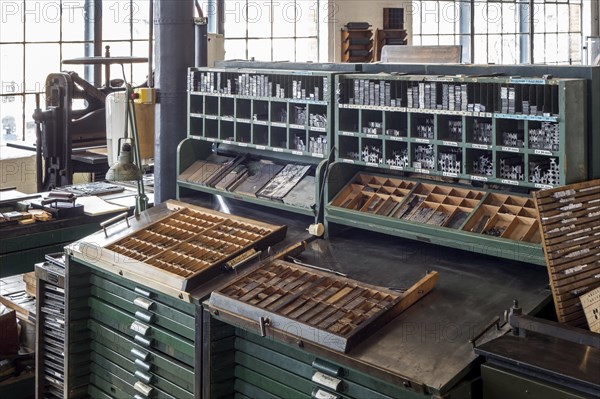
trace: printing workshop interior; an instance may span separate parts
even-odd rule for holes
[[[587,399],[600,397],[600,2],[596,0],[26,0],[0,1],[0,8],[0,398],[271,399]]]

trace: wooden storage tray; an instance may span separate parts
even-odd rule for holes
[[[263,336],[277,334],[290,336],[338,351],[346,353],[372,333],[376,331],[434,288],[438,276],[437,272],[431,272],[406,291],[402,293],[371,285],[279,260],[276,260],[265,264],[246,275],[214,291],[207,303],[209,309],[216,317],[226,319],[244,327],[259,327]]]
[[[540,214],[539,222],[550,282],[558,320],[573,326],[586,327],[587,323],[580,301],[580,296],[600,286],[600,282],[596,276],[600,274],[600,179],[534,193],[535,202]]]
[[[181,206],[168,216],[152,223],[135,232],[105,246],[113,254],[114,260],[119,266],[138,274],[142,273],[162,283],[187,292],[220,272],[220,266],[243,253],[250,250],[260,250],[283,239],[286,233],[286,226],[277,226],[185,204]]]

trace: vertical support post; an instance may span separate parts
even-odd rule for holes
[[[156,42],[155,47],[156,62],[155,83],[158,90],[155,125],[155,203],[160,203],[168,199],[174,198],[176,194],[177,150],[179,143],[186,137],[187,129],[187,68],[193,66],[194,60],[194,2],[190,0],[178,0],[166,1],[154,0]]]
[[[103,56],[103,43],[102,28],[103,22],[102,7],[102,0],[93,0],[93,11],[94,9],[93,22],[94,35],[93,42],[93,56]],[[98,64],[93,66],[94,70],[94,84],[97,88],[102,86],[102,65]],[[109,68],[108,64],[105,68]]]
[[[519,63],[528,63],[532,62],[530,51],[530,41],[532,38],[528,35],[530,30],[530,25],[529,16],[531,13],[530,4],[523,3],[519,3],[518,8],[518,13],[519,23],[518,27],[519,39]]]
[[[459,27],[460,43],[462,50],[461,61],[473,63],[474,61],[474,52],[473,45],[474,41],[473,20],[472,16],[474,12],[473,1],[468,2],[459,2]]]

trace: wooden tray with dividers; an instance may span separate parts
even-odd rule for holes
[[[589,181],[536,192],[534,195],[536,206],[539,211],[544,251],[546,258],[550,282],[557,314],[559,321],[577,327],[587,327],[584,310],[580,301],[580,296],[600,286],[600,180]]]
[[[107,246],[108,250],[130,259],[119,263],[123,267],[131,267],[139,273],[140,267],[151,267],[146,271],[157,280],[188,292],[198,284],[220,272],[219,266],[249,250],[260,250],[283,239],[286,233],[286,226],[277,226],[196,207],[182,207],[171,215],[148,226]]]
[[[406,291],[399,292],[371,285],[281,260],[275,260],[267,263],[221,288],[213,291],[207,305],[212,314],[219,318],[247,327],[254,325],[265,336],[272,333],[307,341],[338,351],[346,353],[370,334],[376,331],[433,289],[437,281],[438,272],[430,272]]]
[[[462,188],[446,185],[430,183],[359,173],[348,185],[341,190],[330,204],[334,206],[422,224],[432,225],[474,233],[531,243],[541,243],[541,237],[537,220],[538,214],[532,199],[522,196],[486,192],[468,188]]]

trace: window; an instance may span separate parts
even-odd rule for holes
[[[41,108],[45,107],[45,81],[48,74],[64,70],[75,71],[89,81],[93,80],[92,68],[81,65],[62,66],[60,60],[93,55],[93,36],[94,8],[92,0],[52,0],[46,1],[16,0],[0,2],[0,116],[2,127],[0,134],[0,143],[10,140],[35,140],[35,126],[32,116],[35,106],[35,94],[40,93]],[[111,55],[130,55],[147,56],[148,16],[148,1],[103,0],[103,19],[104,45],[111,45]],[[147,74],[147,64],[137,64],[127,68],[127,78],[136,83],[144,82]],[[111,77],[122,77],[122,72],[119,66],[112,66]]]
[[[413,45],[437,45],[448,44],[463,45],[463,62],[508,64],[529,63],[563,64],[581,62],[582,34],[582,0],[457,0],[449,1],[427,0],[417,0],[412,2],[413,32]]]
[[[253,59],[263,61],[294,61],[301,62],[306,61],[317,62],[321,60],[320,52],[322,44],[318,38],[327,38],[325,18],[327,3],[321,0],[293,0],[282,2],[275,0],[269,0],[262,2],[243,0],[225,0],[223,18],[225,34],[225,51],[226,59]]]

